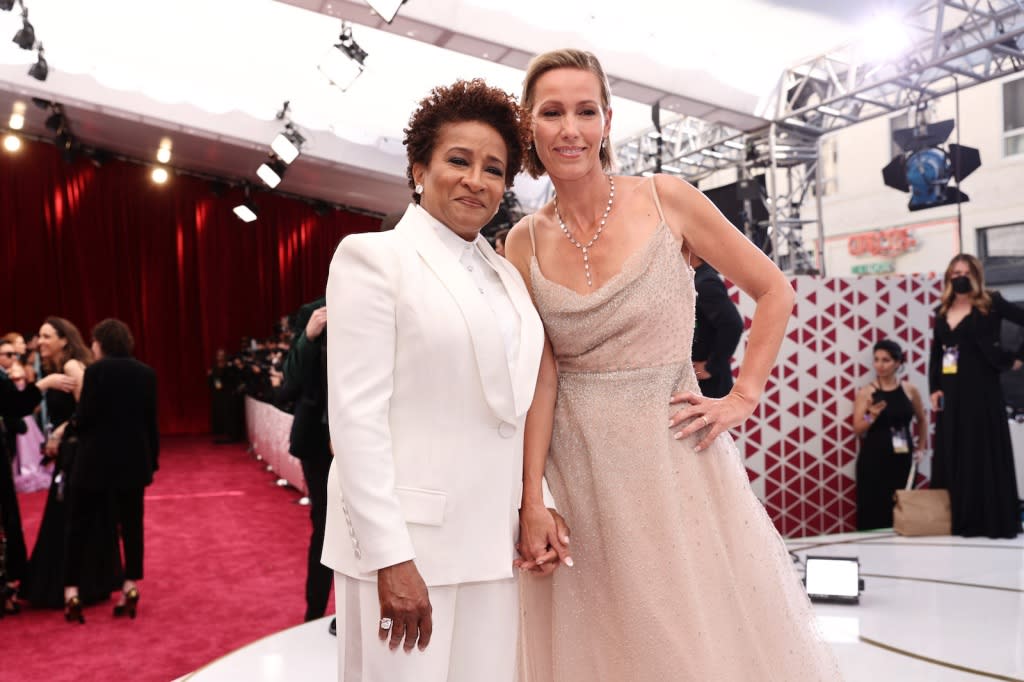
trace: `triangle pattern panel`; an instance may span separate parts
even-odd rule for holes
[[[885,337],[898,342],[907,354],[904,377],[925,394],[933,309],[938,304],[942,278],[930,274],[845,278],[798,276],[791,280],[798,298],[774,366],[754,417],[732,431],[756,493],[782,535],[792,537],[843,532],[855,530],[856,490],[854,472],[859,444],[851,424],[854,398],[858,389],[873,379],[872,346]],[[747,338],[754,311],[754,302],[727,281],[731,299],[737,303],[744,320]],[[738,369],[748,338],[742,339],[734,360]]]

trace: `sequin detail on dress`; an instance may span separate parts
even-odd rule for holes
[[[675,441],[667,425],[674,408],[667,403],[674,390],[699,390],[689,356],[695,317],[693,273],[681,255],[681,246],[663,219],[645,246],[629,258],[620,273],[590,294],[580,294],[545,278],[536,259],[530,263],[533,294],[560,367],[555,426],[545,474],[557,504],[572,529],[573,568],[560,567],[550,580],[524,576],[520,679],[524,682],[747,682],[794,682],[841,679],[832,651],[820,638],[808,601],[779,534],[749,486],[747,474],[730,436],[724,433],[704,452],[694,453],[696,438]]]

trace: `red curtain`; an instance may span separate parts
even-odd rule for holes
[[[86,159],[65,163],[52,145],[27,142],[17,154],[0,153],[0,334],[16,330],[30,336],[48,314],[66,317],[79,327],[88,344],[91,327],[105,317],[116,317],[128,323],[136,338],[136,356],[157,370],[161,428],[164,433],[200,433],[208,429],[208,401],[205,374],[218,347],[235,352],[243,335],[270,336],[276,320],[323,294],[331,255],[340,239],[350,233],[377,230],[379,219],[343,211],[331,211],[321,216],[301,201],[257,193],[259,217],[255,223],[242,223],[231,211],[243,198],[240,188],[216,196],[210,183],[193,177],[173,176],[163,187],[153,183],[145,166],[113,161],[98,167]]]

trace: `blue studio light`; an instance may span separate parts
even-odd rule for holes
[[[942,147],[955,127],[953,119],[893,132],[893,140],[904,152],[898,155],[882,170],[883,180],[886,185],[911,194],[908,208],[912,211],[961,202],[969,201],[969,197],[959,189],[960,181],[981,166],[980,153],[977,149],[955,144],[948,144],[948,151]],[[957,181],[957,187],[949,187],[952,179]]]

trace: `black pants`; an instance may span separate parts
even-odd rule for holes
[[[6,564],[7,581],[16,581],[24,577],[27,561],[27,555],[11,463],[7,448],[10,441],[5,434],[0,433],[3,442],[0,442],[0,516],[7,547]]]
[[[99,490],[76,488],[70,496],[70,506],[67,562],[65,570],[65,585],[81,586],[81,572],[86,552],[99,550],[88,546],[88,538],[98,536],[89,529],[105,522],[104,516],[117,526],[124,557],[124,576],[126,580],[139,580],[143,578],[143,556],[144,552],[143,525],[144,506],[143,501],[144,487],[131,489]]]
[[[332,457],[328,451],[309,459],[302,460],[302,469],[309,492],[310,506],[310,517],[312,525],[307,561],[306,600],[307,604],[305,620],[309,621],[325,615],[333,578],[333,570],[321,563],[321,557],[325,533],[327,506],[327,480]]]

